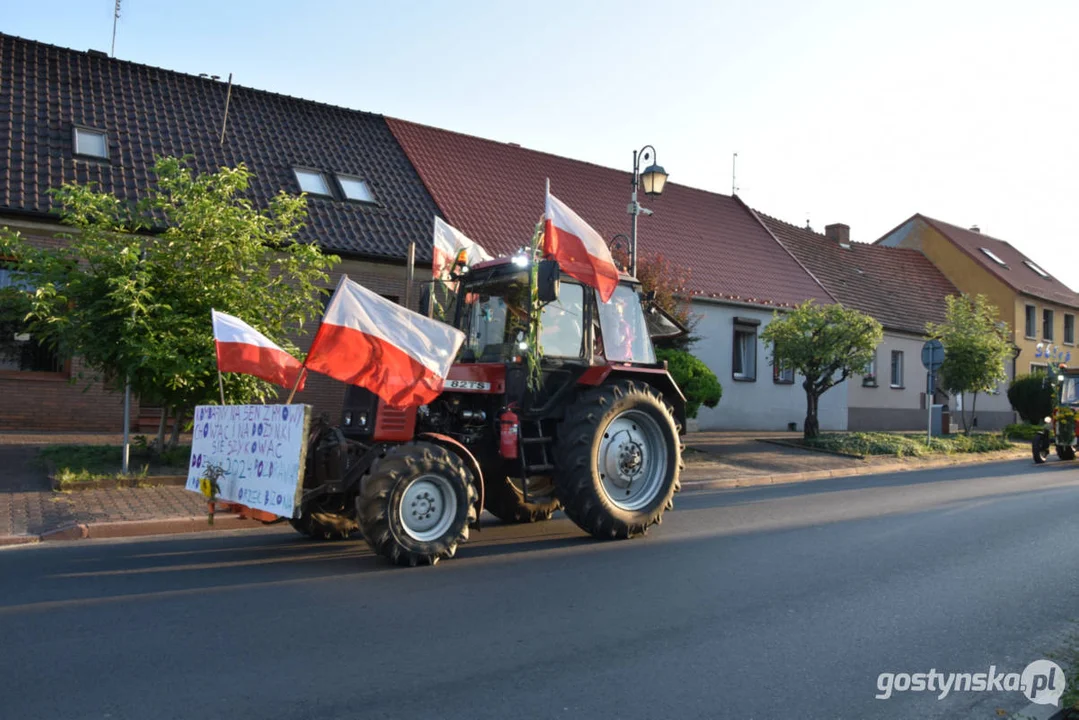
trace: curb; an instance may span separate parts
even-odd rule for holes
[[[263,523],[234,515],[216,514],[214,524],[210,525],[205,516],[179,517],[160,519],[75,524],[52,530],[38,535],[0,536],[0,546],[8,546],[34,544],[41,542],[59,542],[95,539],[117,538],[196,533],[220,530],[231,530],[263,527]]]
[[[873,464],[862,467],[780,474],[751,476],[718,480],[703,480],[684,479],[681,484],[684,491],[698,491],[796,483],[834,478],[925,470],[1008,461],[1022,459],[1025,455],[1014,454],[1010,455],[988,457],[982,456],[958,459],[952,458],[914,463],[897,462]],[[693,475],[704,474],[707,470],[694,468]]]

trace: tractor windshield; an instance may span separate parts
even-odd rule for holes
[[[603,353],[608,361],[624,362],[655,363],[656,359],[654,348],[637,291],[632,287],[619,284],[610,300],[604,304],[597,296],[597,302],[603,349]]]
[[[1068,405],[1074,405],[1079,404],[1079,376],[1066,376],[1061,386],[1061,404]]]

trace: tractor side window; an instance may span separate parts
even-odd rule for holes
[[[656,363],[655,354],[638,295],[632,287],[620,285],[607,303],[597,301],[604,352],[608,361],[625,362]]]
[[[583,320],[584,294],[582,286],[572,283],[562,283],[558,300],[544,306],[541,313],[539,342],[544,356],[580,358],[583,354]]]
[[[1061,404],[1079,404],[1079,377],[1066,377],[1061,388]]]

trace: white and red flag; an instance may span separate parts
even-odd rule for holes
[[[444,381],[465,337],[462,332],[446,324],[411,311],[342,276],[323,318],[305,362],[307,369],[322,373],[340,381],[364,387],[378,395],[389,406],[400,409],[428,403],[442,392]]]
[[[300,362],[260,332],[238,318],[212,309],[212,321],[219,372],[232,372],[248,374],[287,388],[293,388],[303,367]]]
[[[619,274],[609,249],[600,234],[564,203],[548,192],[546,202],[543,250],[545,255],[558,261],[561,270],[570,276],[597,289],[603,302],[608,302],[618,284]]]
[[[460,231],[436,216],[434,221],[433,244],[433,279],[447,279],[448,273],[459,259],[465,264],[469,266],[492,259],[491,255],[480,245],[466,236]]]

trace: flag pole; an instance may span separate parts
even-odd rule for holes
[[[217,375],[218,374],[219,387],[220,391],[221,401],[222,407],[226,404],[224,391],[223,386],[223,378],[221,372],[219,368]]]
[[[285,404],[292,404],[292,401],[296,393],[298,388],[306,374],[306,367],[304,366],[298,374],[297,380],[292,389]]]

